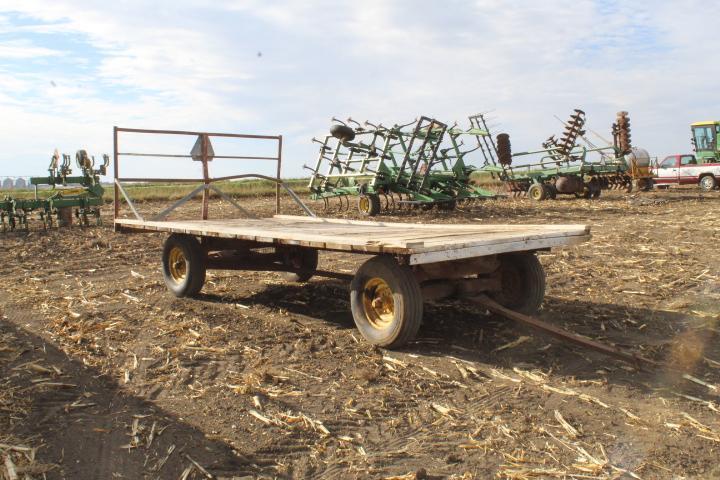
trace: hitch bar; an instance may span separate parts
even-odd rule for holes
[[[466,298],[470,301],[484,307],[491,312],[527,326],[556,338],[617,358],[640,367],[644,366],[659,367],[659,363],[655,361],[576,334],[524,314],[508,309],[485,295],[479,295]]]

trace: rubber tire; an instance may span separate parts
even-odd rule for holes
[[[717,179],[712,175],[706,175],[701,177],[699,181],[699,185],[701,190],[707,192],[714,190],[717,186]]]
[[[351,311],[357,328],[365,339],[372,344],[388,348],[399,348],[415,338],[422,322],[423,310],[423,299],[420,286],[411,269],[407,266],[400,266],[392,256],[380,255],[368,260],[360,266],[351,283],[350,290]],[[390,325],[386,328],[381,330],[372,326],[367,319],[363,303],[363,292],[364,286],[368,280],[375,277],[379,277],[387,283],[393,293],[394,309],[394,316]]]
[[[491,295],[492,298],[505,307],[527,315],[534,315],[540,307],[545,296],[546,278],[545,272],[536,255],[530,252],[521,252],[519,253],[503,254],[498,257],[501,263],[500,268],[502,291]]]
[[[361,215],[370,217],[375,216],[379,213],[381,209],[381,205],[379,195],[370,193],[362,193],[358,198],[358,210]],[[361,207],[361,201],[365,198],[369,199],[369,210],[363,211]]]
[[[546,198],[548,199],[552,199],[552,200],[556,199],[557,193],[557,191],[554,185],[550,184],[543,184],[543,188],[545,189],[546,193]]]
[[[300,272],[281,272],[281,277],[288,282],[306,282],[312,278],[317,270],[318,262],[318,250],[310,248],[299,248],[279,253],[283,263],[288,266],[293,260],[289,255],[299,255],[299,266]]]
[[[199,293],[205,283],[207,263],[207,255],[200,244],[196,237],[187,235],[175,234],[171,234],[167,239],[164,244],[162,256],[162,271],[165,283],[168,289],[177,297],[192,297]],[[179,283],[175,282],[170,274],[168,262],[168,258],[171,250],[176,246],[182,249],[186,260],[186,276],[183,282]]]
[[[535,201],[541,201],[547,199],[547,190],[545,189],[543,184],[534,183],[528,188],[527,194],[529,198]]]

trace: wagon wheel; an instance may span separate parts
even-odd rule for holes
[[[538,183],[533,183],[529,188],[527,192],[528,196],[535,201],[541,201],[547,199],[547,192],[543,185]]]
[[[351,283],[350,293],[351,309],[356,326],[365,339],[373,344],[391,348],[397,348],[412,340],[416,335],[422,321],[423,305],[421,288],[409,266],[401,266],[391,256],[376,256],[362,264],[356,273]]]
[[[381,208],[379,196],[376,194],[361,194],[358,198],[358,210],[361,215],[366,216],[374,216],[379,213]]]
[[[198,241],[194,236],[171,234],[165,242],[162,257],[162,270],[165,283],[169,290],[177,297],[190,297],[196,295],[202,288],[205,282],[207,263],[207,255]]]
[[[291,268],[297,271],[291,272],[282,272],[281,276],[285,281],[292,282],[306,282],[315,274],[318,264],[318,251],[314,249],[298,247],[296,248],[283,248],[276,250],[281,262],[286,266]]]
[[[500,276],[501,291],[490,294],[492,298],[507,308],[529,315],[536,313],[542,303],[545,292],[545,272],[535,254],[530,252],[499,255],[500,265],[498,272]]]

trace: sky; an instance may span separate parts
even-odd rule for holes
[[[551,134],[563,130],[555,115],[566,118],[574,107],[586,110],[589,127],[607,137],[617,110],[630,111],[633,143],[656,156],[691,151],[689,123],[720,118],[720,101],[715,80],[720,77],[713,40],[717,15],[712,2],[559,0],[501,2],[485,0],[365,0],[361,2],[318,0],[176,0],[170,1],[0,0],[0,175],[43,175],[55,147],[69,154],[83,147],[93,154],[112,153],[112,126],[283,135],[283,177],[306,176],[303,164],[314,164],[318,151],[311,138],[326,135],[332,116],[387,123],[407,123],[421,114],[464,125],[471,114],[488,111],[493,131],[509,133],[515,151],[534,149]],[[189,160],[167,159],[123,160],[123,175],[162,176],[199,170]],[[188,154],[194,139],[175,141],[123,137],[121,150],[146,149]],[[211,169],[213,175],[273,171],[269,162],[246,162],[241,165],[216,160]],[[244,144],[215,147],[217,155],[272,151],[273,146]]]

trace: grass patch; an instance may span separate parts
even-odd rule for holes
[[[198,182],[188,184],[142,184],[128,185],[124,187],[131,199],[139,201],[162,200],[175,200],[183,197],[199,186]],[[265,180],[246,180],[242,181],[230,181],[213,183],[216,187],[226,194],[232,197],[269,196],[275,194],[275,183]],[[308,179],[288,179],[283,182],[297,193],[305,193]],[[211,197],[218,196],[211,192]]]
[[[139,201],[164,200],[174,200],[182,198],[200,185],[199,183],[178,184],[156,183],[146,183],[142,184],[129,184],[123,186],[131,199]],[[223,192],[233,197],[262,196],[275,195],[275,183],[265,180],[244,180],[242,181],[230,181],[213,183]],[[18,199],[34,198],[34,190],[30,189],[23,190],[0,190],[0,199],[6,196]],[[289,179],[284,181],[292,190],[298,193],[305,193],[308,179]],[[60,190],[46,189],[40,189],[37,194],[41,198],[47,198]],[[112,197],[113,185],[103,185],[105,189],[105,198],[109,201]],[[211,196],[218,196],[211,192]]]

